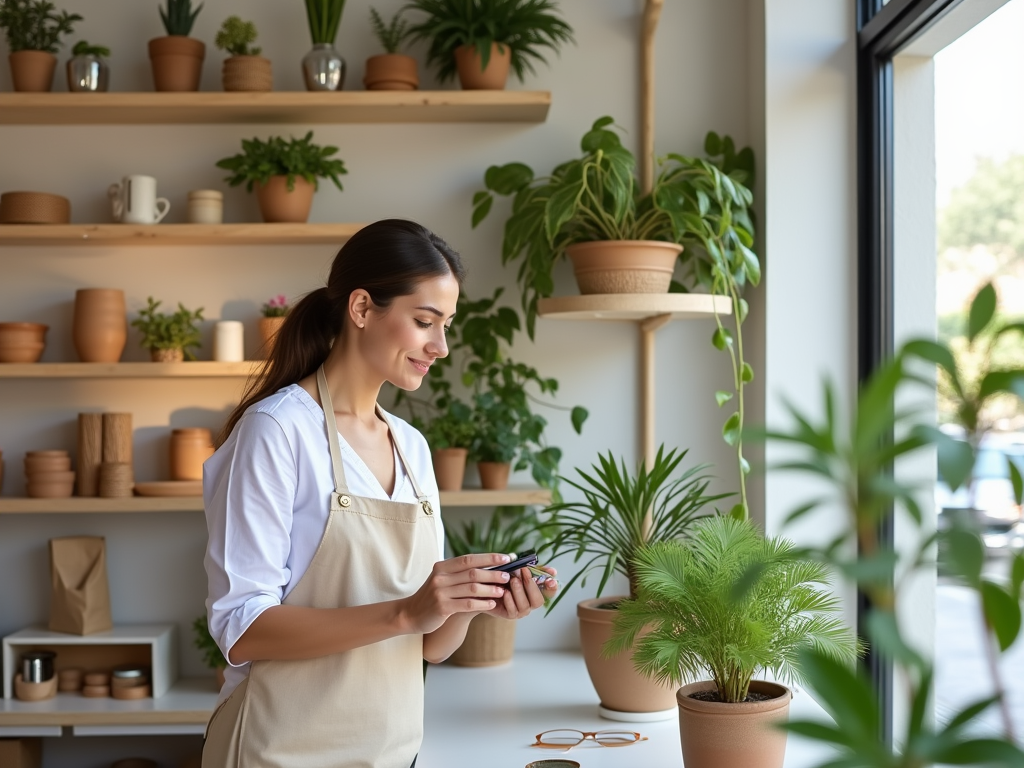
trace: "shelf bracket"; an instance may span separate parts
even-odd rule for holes
[[[655,35],[663,6],[664,0],[646,0],[643,13],[641,45],[641,154],[640,177],[642,194],[648,194],[653,189],[655,160],[654,154],[655,92]]]
[[[652,467],[655,456],[655,413],[656,409],[655,390],[656,369],[655,360],[655,333],[671,321],[672,314],[663,314],[646,319],[640,323],[641,346],[642,406],[642,444],[644,461],[647,467]]]

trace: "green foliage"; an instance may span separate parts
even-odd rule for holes
[[[573,552],[575,563],[589,556],[582,568],[562,587],[552,607],[564,596],[578,579],[584,579],[591,570],[599,569],[601,576],[596,595],[600,596],[612,574],[618,571],[629,579],[631,597],[635,597],[637,588],[635,568],[636,557],[643,548],[653,542],[678,540],[686,536],[691,526],[705,511],[707,505],[726,496],[707,494],[708,476],[703,473],[710,465],[701,464],[673,476],[688,451],[666,450],[661,445],[651,467],[639,461],[635,473],[630,473],[623,459],[617,462],[611,453],[599,456],[592,474],[576,469],[583,482],[564,480],[582,493],[584,501],[557,503],[547,508],[553,515],[550,525],[552,532],[551,559]]]
[[[227,662],[209,631],[207,616],[205,614],[195,619],[192,626],[195,634],[194,641],[195,647],[203,652],[203,660],[207,667],[215,670],[227,667]]]
[[[246,183],[246,189],[251,192],[255,183],[266,184],[272,176],[285,175],[289,191],[293,190],[296,177],[301,177],[318,188],[317,177],[330,179],[340,191],[342,186],[339,176],[348,173],[342,160],[333,158],[339,149],[333,146],[321,147],[312,143],[313,132],[309,131],[302,139],[285,140],[281,137],[275,136],[263,141],[257,138],[242,141],[242,153],[216,162],[217,167],[230,171],[231,175],[225,179],[232,187]]]
[[[307,18],[313,44],[333,44],[336,39],[346,0],[305,0]]]
[[[148,297],[148,306],[139,312],[139,317],[130,324],[142,333],[141,346],[146,349],[155,350],[180,349],[184,351],[186,359],[194,361],[195,355],[189,350],[201,347],[201,337],[196,322],[204,319],[202,313],[203,307],[191,312],[179,302],[177,311],[170,315],[157,312],[161,302]]]
[[[54,54],[57,52],[61,36],[71,34],[75,22],[82,20],[82,16],[64,11],[55,13],[55,5],[47,0],[0,0],[0,27],[4,30],[10,52],[29,50],[43,51]]]
[[[258,34],[254,22],[244,21],[239,17],[234,15],[227,18],[218,32],[215,38],[216,47],[229,53],[233,56],[259,56],[261,52],[261,47],[249,47],[257,38]]]
[[[473,419],[473,412],[471,408],[461,401],[446,397],[444,406],[440,411],[423,429],[424,436],[432,450],[451,448],[471,448],[475,435],[476,428]]]
[[[813,647],[826,657],[848,664],[856,659],[857,643],[852,633],[842,625],[840,601],[826,590],[828,570],[823,564],[798,558],[792,543],[779,537],[765,538],[748,521],[715,515],[700,522],[687,542],[660,542],[638,550],[634,563],[638,584],[637,597],[619,604],[612,637],[604,650],[609,655],[633,649],[634,666],[645,676],[679,685],[712,677],[722,702],[744,702],[752,677],[767,669],[784,681],[800,679],[797,654],[803,647]],[[641,631],[653,626],[652,630],[641,637]]]
[[[487,67],[493,42],[511,49],[511,70],[521,82],[527,72],[535,73],[534,61],[548,63],[540,51],[544,48],[557,52],[561,44],[574,41],[571,27],[556,14],[557,6],[553,0],[413,0],[402,9],[425,13],[425,19],[409,28],[409,34],[415,39],[429,39],[427,64],[436,68],[439,79],[443,82],[453,79],[456,73],[455,49],[463,45],[475,46],[480,53],[482,69]]]
[[[190,34],[196,18],[204,6],[201,2],[193,11],[191,0],[166,0],[166,10],[162,7],[158,9],[168,36],[186,36]]]
[[[72,50],[72,56],[92,56],[102,58],[109,57],[111,53],[110,49],[106,47],[97,45],[90,45],[87,41],[83,40],[76,43]]]
[[[964,185],[954,190],[946,208],[941,212],[938,229],[940,250],[955,247],[968,249],[976,245],[1007,249],[1018,255],[1024,255],[1024,155],[1012,155],[1000,163],[988,158],[980,159],[974,174]]]
[[[449,524],[445,526],[445,536],[453,557],[469,554],[490,553],[520,553],[528,549],[538,549],[543,539],[544,529],[535,511],[528,511],[522,507],[499,508],[494,510],[486,526],[473,521],[467,521],[458,526]]]
[[[263,317],[286,317],[290,309],[287,301],[287,297],[283,294],[278,294],[270,299],[261,306],[261,313]]]
[[[408,22],[402,17],[401,12],[395,13],[387,24],[376,9],[372,7],[370,9],[371,25],[374,32],[387,54],[397,54],[402,41],[409,35]]]

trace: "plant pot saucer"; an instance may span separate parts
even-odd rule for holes
[[[657,722],[678,718],[678,707],[659,711],[645,712],[631,712],[612,710],[600,705],[598,707],[599,715],[605,719],[622,722]]]

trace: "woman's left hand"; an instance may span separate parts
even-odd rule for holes
[[[534,610],[543,606],[545,602],[545,597],[552,598],[557,591],[558,585],[554,577],[558,574],[554,568],[543,567],[539,569],[547,573],[552,577],[545,580],[541,586],[537,584],[529,568],[522,568],[516,573],[512,574],[502,599],[497,601],[496,607],[486,613],[493,616],[512,620],[523,618]]]

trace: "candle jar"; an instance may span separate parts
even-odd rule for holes
[[[216,190],[195,190],[188,193],[187,215],[189,223],[202,224],[220,224],[223,220],[223,194]]]

